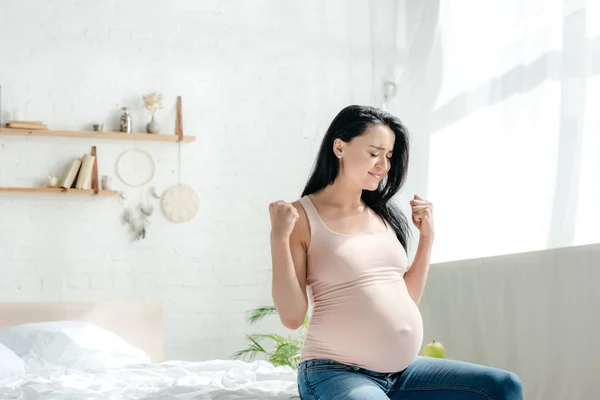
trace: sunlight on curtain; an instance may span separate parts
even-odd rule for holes
[[[529,92],[511,97],[495,105],[481,108],[464,118],[432,135],[430,147],[429,197],[436,200],[436,260],[452,260],[526,251],[532,248],[544,248],[547,241],[555,182],[558,141],[559,112],[557,100],[561,94],[557,82],[548,82]],[[529,104],[536,104],[535,109],[530,108]]]
[[[597,71],[595,76],[589,79],[586,88],[586,115],[584,128],[582,156],[581,160],[580,193],[577,206],[577,220],[575,232],[574,244],[589,244],[599,242],[600,220],[600,75]]]
[[[586,32],[587,38],[592,39],[598,39],[600,36],[600,2],[596,0],[587,0],[586,3]],[[598,51],[596,49],[596,54]]]
[[[588,40],[587,53],[589,57],[587,68],[589,76],[586,87],[586,103],[583,142],[580,194],[577,206],[577,221],[575,233],[575,244],[582,244],[594,243],[599,241],[600,231],[600,22],[600,1],[588,1],[586,12],[586,36]]]
[[[441,58],[439,73],[442,79],[431,117],[429,140],[428,195],[435,203],[437,241],[432,259],[436,262],[537,250],[596,242],[600,239],[600,91],[599,2],[567,2],[559,0],[531,1],[516,0],[485,2],[474,0],[456,0],[441,4],[438,22]],[[578,18],[584,11],[587,30],[579,36]],[[563,194],[573,187],[578,193]],[[582,55],[582,59],[572,58],[571,54]],[[586,76],[581,75],[585,63]]]
[[[483,84],[489,84],[490,79],[499,78],[511,70],[531,63],[549,52],[562,50],[562,0],[543,1],[539,4],[520,0],[500,1],[455,0],[451,2],[442,2],[439,23],[441,35],[443,59],[443,82],[440,94],[437,100],[436,108],[442,106],[458,96],[474,89]],[[485,93],[489,96],[494,93]]]

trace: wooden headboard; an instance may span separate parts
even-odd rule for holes
[[[79,302],[75,303],[65,302],[12,302],[7,303],[0,303],[0,330],[6,327],[28,323],[52,321],[80,321],[92,323],[101,328],[114,333],[122,338],[128,343],[146,352],[151,358],[153,362],[163,361],[164,342],[163,333],[163,314],[161,304],[152,302],[97,302],[89,303]]]

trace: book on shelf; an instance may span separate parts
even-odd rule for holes
[[[85,154],[81,160],[81,165],[79,171],[76,181],[75,187],[78,189],[91,189],[92,177],[92,171],[95,159],[95,156],[89,154]]]
[[[70,164],[65,171],[59,183],[59,187],[68,189],[72,187],[81,165],[81,159],[73,159]]]
[[[8,120],[6,123],[6,128],[14,129],[35,130],[48,130],[48,127],[41,121],[27,121]]]
[[[92,172],[95,161],[95,156],[88,154],[84,154],[82,158],[73,159],[65,171],[59,183],[59,187],[68,189],[72,188],[81,189],[91,189],[92,183]]]

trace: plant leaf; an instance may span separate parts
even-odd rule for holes
[[[309,322],[308,312],[300,328],[294,332],[294,335],[288,334],[286,337],[278,334],[251,334],[246,336],[249,342],[248,347],[235,353],[232,357],[237,358],[248,358],[252,361],[258,354],[262,354],[274,365],[286,365],[296,369],[298,368],[301,351],[304,341],[304,331],[308,328]],[[277,315],[277,309],[273,306],[261,306],[250,311],[248,322],[252,324],[268,316]]]
[[[290,342],[286,338],[280,335],[276,334],[251,334],[253,335],[249,335],[258,342],[265,339],[269,339],[273,341],[278,345],[284,344]]]
[[[270,356],[269,360],[272,364],[277,365],[287,365],[292,367],[297,368],[297,364],[300,354],[301,350],[299,346],[293,344],[287,343],[283,343],[278,346],[275,352]]]
[[[248,320],[249,323],[252,324],[264,318],[265,317],[273,315],[277,315],[277,311],[275,307],[273,306],[262,306],[264,307],[259,307],[251,311],[251,314]]]
[[[245,335],[250,342],[249,346],[245,349],[238,351],[232,355],[232,358],[240,359],[247,358],[250,362],[254,360],[257,354],[262,353],[267,353],[266,351],[255,338],[250,335]]]
[[[309,318],[308,313],[307,313],[304,319],[304,321],[302,325],[300,326],[305,329],[308,328],[309,322]]]

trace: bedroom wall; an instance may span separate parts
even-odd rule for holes
[[[132,108],[135,131],[142,131],[149,118],[141,109],[141,96],[155,90],[163,93],[166,106],[157,119],[165,132],[173,132],[176,95],[182,95],[184,134],[197,136],[197,142],[185,145],[61,138],[0,136],[0,186],[32,186],[63,170],[66,161],[98,147],[100,175],[112,175],[115,188],[122,189],[127,198],[0,193],[0,301],[52,301],[161,300],[165,310],[166,358],[184,359],[226,358],[244,345],[244,334],[251,331],[244,318],[249,308],[270,303],[270,276],[268,202],[277,199],[293,200],[299,196],[321,138],[329,122],[340,109],[350,103],[377,104],[386,43],[391,2],[345,1],[273,1],[253,2],[221,1],[29,1],[7,0],[0,9],[2,117],[5,121],[17,107],[23,119],[43,121],[53,129],[88,129],[91,123],[103,122],[106,130],[115,129],[120,105]],[[115,175],[114,163],[121,152],[135,147],[147,151],[156,162],[156,173],[151,184],[160,193],[180,180],[198,190],[203,203],[199,214],[191,223],[176,225],[163,218],[157,201],[145,240],[132,241],[120,220],[123,208],[148,198],[147,188],[134,189],[124,186]],[[254,329],[281,329],[276,319]]]

